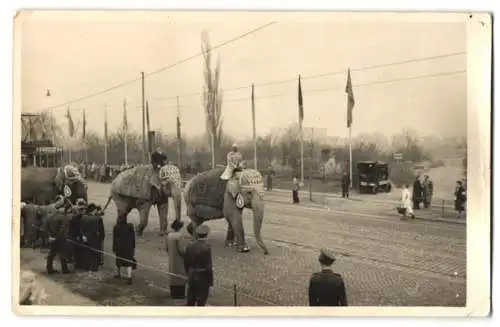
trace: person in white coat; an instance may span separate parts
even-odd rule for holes
[[[404,216],[405,218],[408,214],[412,219],[416,219],[414,214],[412,205],[412,201],[409,189],[408,190],[408,185],[404,185],[404,187],[402,191],[401,202],[402,200],[402,207],[406,209]]]

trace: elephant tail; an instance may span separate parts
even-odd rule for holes
[[[102,210],[104,213],[109,204],[112,198],[112,196],[111,194],[108,198],[108,199],[105,205]]]

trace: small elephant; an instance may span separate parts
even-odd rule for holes
[[[175,220],[180,220],[182,196],[182,181],[179,168],[174,165],[166,165],[157,170],[149,165],[141,165],[122,171],[113,181],[111,185],[111,193],[105,206],[103,212],[107,207],[112,199],[117,207],[117,219],[126,219],[131,210],[138,209],[140,216],[140,222],[136,229],[137,235],[141,236],[148,223],[151,206],[156,205],[158,211],[160,223],[160,235],[162,236],[167,232],[168,224],[168,198],[173,197],[176,216]]]
[[[261,231],[264,214],[264,208],[263,193],[264,185],[262,175],[257,170],[251,169],[245,169],[239,172],[236,172],[231,180],[223,180],[220,178],[224,171],[224,168],[217,168],[199,174],[191,179],[186,185],[184,189],[184,199],[186,204],[188,217],[190,217],[193,230],[199,225],[206,221],[224,218],[228,221],[228,227],[226,237],[226,244],[231,246],[235,244],[238,252],[248,252],[249,248],[245,240],[242,218],[242,213],[244,208],[248,208],[252,210],[253,214],[253,225],[256,242],[266,255],[268,250],[261,237]]]

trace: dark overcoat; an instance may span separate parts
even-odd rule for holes
[[[308,294],[309,292],[309,306],[347,306],[347,301],[344,281],[340,275],[328,269],[324,269],[320,272],[317,272],[313,274],[310,280]]]
[[[135,233],[133,224],[129,223],[119,223],[114,226],[113,231],[113,251],[117,257],[116,260],[116,267],[136,267],[134,255],[135,255]]]

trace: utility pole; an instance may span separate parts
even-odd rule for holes
[[[142,95],[142,132],[143,150],[143,154],[142,159],[143,163],[147,163],[147,157],[146,159],[147,150],[146,137],[146,133],[145,128],[146,130],[145,113],[145,93],[144,76],[144,72],[141,72]]]

